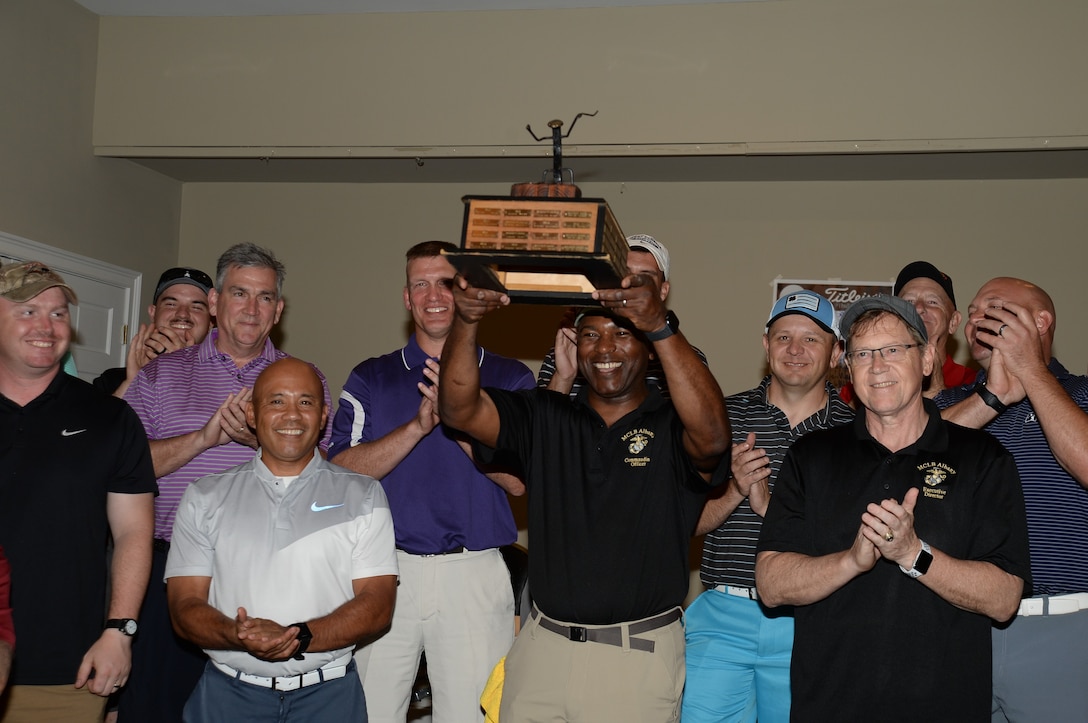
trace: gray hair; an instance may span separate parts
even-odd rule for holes
[[[272,269],[276,275],[276,282],[277,298],[282,298],[282,289],[286,271],[285,266],[270,251],[250,242],[236,244],[227,249],[220,257],[217,263],[215,287],[218,293],[222,293],[225,277],[229,269],[239,267],[244,268],[251,267]]]

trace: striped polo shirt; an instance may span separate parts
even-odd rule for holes
[[[825,382],[829,400],[824,408],[792,428],[785,413],[767,401],[767,397],[771,376],[766,376],[757,388],[725,398],[733,434],[733,445],[744,442],[748,434],[754,432],[756,436],[756,446],[766,451],[771,469],[768,486],[772,491],[787,451],[796,440],[810,431],[838,426],[853,419],[856,413],[841,398],[833,385]],[[750,588],[755,587],[754,569],[756,550],[763,518],[754,512],[746,497],[723,523],[705,536],[700,573],[701,581],[707,588],[722,584]],[[729,478],[730,455],[726,455],[722,462],[724,477]]]
[[[984,427],[1014,455],[1021,480],[1027,514],[1034,595],[1055,595],[1088,591],[1088,492],[1056,461],[1030,400],[1026,399],[1014,404]],[[1088,412],[1088,377],[1071,374],[1055,357],[1047,366],[1064,390],[1083,411]],[[973,394],[975,384],[942,391],[935,400],[943,410]],[[987,374],[979,372],[976,384],[984,382]]]
[[[125,399],[137,413],[150,440],[163,440],[189,433],[203,427],[229,395],[253,386],[259,374],[273,362],[289,356],[275,348],[270,340],[266,340],[263,351],[243,367],[236,367],[231,357],[217,349],[218,329],[213,329],[202,343],[157,357],[142,368],[125,394]],[[256,450],[233,441],[207,450],[174,472],[159,478],[159,495],[155,500],[155,539],[170,540],[176,512],[185,489],[195,480],[241,464],[253,458]],[[319,373],[324,389],[326,407],[331,410],[329,391],[323,375]],[[331,421],[322,441],[322,448],[327,449],[331,426]]]

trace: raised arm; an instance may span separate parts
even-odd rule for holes
[[[208,449],[234,441],[255,447],[256,439],[245,423],[237,420],[235,414],[228,414],[228,410],[243,408],[248,404],[251,396],[251,389],[243,388],[239,392],[229,395],[203,427],[192,432],[164,439],[148,440],[156,477],[160,478],[181,468]]]
[[[346,448],[340,452],[330,461],[359,473],[381,479],[402,462],[421,440],[431,433],[439,422],[433,390],[427,385],[421,382],[417,385],[421,392],[421,401],[415,415],[403,424],[378,439],[362,442]],[[350,403],[359,403],[345,390],[341,398],[347,397]]]
[[[730,445],[731,433],[722,391],[708,368],[682,333],[678,331],[653,343],[653,352],[660,361],[669,384],[671,399],[684,428],[684,447],[698,469],[706,473],[712,472]],[[597,290],[593,296],[613,312],[628,319],[641,331],[653,337],[667,329],[665,307],[651,278],[642,274],[633,274],[624,278],[619,289]]]
[[[979,327],[994,332],[988,342],[993,348],[987,373],[987,389],[1006,405],[1014,404],[1026,396],[1030,402],[1052,453],[1060,465],[1084,487],[1088,487],[1088,447],[1083,441],[1088,438],[1088,413],[1073,400],[1048,368],[1049,357],[1042,343],[1042,333],[1049,333],[1054,317],[1047,311],[1037,311],[1034,316],[1025,306],[1005,301],[1003,308],[988,310],[986,319],[978,322]],[[965,426],[982,428],[998,415],[978,394],[972,396],[942,411],[942,417]]]
[[[476,355],[476,341],[479,322],[487,312],[509,304],[509,297],[498,292],[472,287],[459,275],[455,280],[453,291],[457,312],[443,351],[438,398],[439,414],[444,424],[463,432],[489,446],[497,445],[500,426],[498,412],[489,396],[480,388],[480,375]]]
[[[737,508],[747,498],[753,511],[761,517],[765,515],[769,501],[769,479],[771,472],[770,462],[765,450],[755,446],[755,433],[749,433],[744,442],[733,445],[728,459],[729,478],[725,483],[714,488],[708,498],[696,527],[695,535],[705,534],[720,526]],[[724,457],[716,474],[721,476],[728,461]]]

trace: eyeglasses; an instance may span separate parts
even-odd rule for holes
[[[897,344],[874,349],[862,349],[846,352],[844,356],[849,365],[871,363],[878,353],[885,362],[894,363],[905,359],[907,350],[921,346],[920,344]]]

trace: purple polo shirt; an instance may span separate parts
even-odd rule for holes
[[[258,375],[273,362],[288,356],[267,340],[261,353],[242,368],[237,368],[230,356],[217,350],[218,329],[213,329],[202,343],[157,357],[142,368],[125,394],[125,399],[137,413],[150,440],[163,440],[192,432],[203,427],[228,396],[246,388],[252,388]],[[248,461],[254,457],[256,450],[233,441],[207,450],[174,472],[159,478],[159,496],[155,498],[155,539],[170,540],[175,516],[183,493],[190,483],[202,477],[220,472]],[[322,381],[327,408],[331,409],[331,401],[325,377],[318,371]],[[320,446],[327,449],[330,432],[327,428]]]
[[[517,532],[505,491],[480,472],[442,424],[421,440],[402,462],[381,480],[390,504],[398,548],[414,554],[434,554],[463,546],[470,550],[490,549],[514,542]],[[413,334],[405,348],[384,356],[366,360],[353,369],[344,387],[334,421],[329,458],[356,444],[378,440],[417,415],[421,398],[416,382],[426,381],[422,371],[427,358]],[[536,378],[523,363],[478,349],[482,386],[514,390],[534,388]]]

